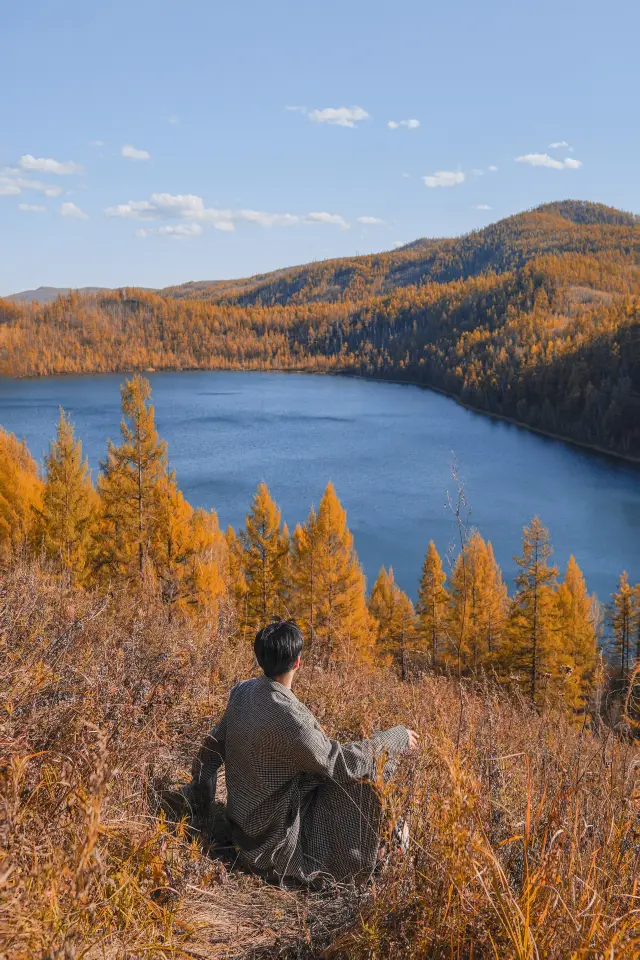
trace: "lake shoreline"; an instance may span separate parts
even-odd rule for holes
[[[534,426],[509,416],[485,410],[464,401],[454,393],[438,387],[418,381],[399,378],[375,376],[351,372],[346,370],[322,371],[305,368],[233,369],[214,367],[191,367],[187,368],[163,367],[164,368],[127,369],[81,373],[61,373],[15,377],[4,375],[0,377],[10,380],[44,380],[56,377],[84,377],[168,373],[255,373],[298,374],[313,376],[336,376],[365,381],[413,386],[434,392],[453,400],[464,409],[482,416],[507,423],[543,437],[562,442],[581,449],[636,466],[640,466],[640,458],[627,455]]]

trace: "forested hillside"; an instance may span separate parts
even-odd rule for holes
[[[640,230],[638,218],[603,206],[567,201],[513,217],[458,240],[420,241],[392,253],[310,265],[242,282],[186,285],[158,295],[132,289],[88,296],[73,294],[46,305],[16,305],[0,300],[0,373],[19,376],[140,369],[284,369],[354,374],[412,381],[446,391],[475,408],[628,457],[640,458]]]

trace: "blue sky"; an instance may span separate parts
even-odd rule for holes
[[[388,249],[421,236],[455,235],[548,200],[573,197],[640,211],[639,57],[640,5],[632,1],[557,0],[436,3],[414,0],[326,0],[321,5],[289,0],[152,0],[115,0],[102,4],[65,0],[4,1],[0,44],[0,295],[39,285],[163,286],[186,281],[247,275],[308,260]]]

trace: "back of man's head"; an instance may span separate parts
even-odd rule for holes
[[[303,639],[302,632],[294,620],[279,620],[264,627],[257,633],[254,644],[254,649],[257,660],[267,677],[272,679],[287,673],[294,667],[301,653],[303,646]]]

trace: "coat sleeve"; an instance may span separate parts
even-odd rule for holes
[[[297,724],[297,736],[292,738],[291,747],[292,759],[303,772],[329,778],[336,782],[345,784],[356,781],[376,779],[382,759],[395,757],[409,746],[409,735],[406,726],[399,725],[377,734],[370,739],[352,743],[342,744],[327,737],[315,721],[307,723],[299,720]]]
[[[192,764],[192,786],[194,803],[198,806],[205,807],[215,801],[217,773],[219,769],[225,761],[225,746],[227,719],[227,711],[216,726],[205,738]]]

